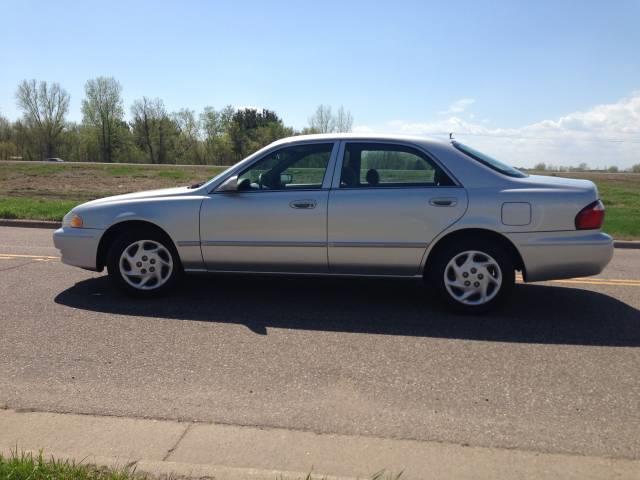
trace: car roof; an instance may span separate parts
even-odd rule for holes
[[[328,134],[317,134],[293,136],[281,139],[273,143],[272,145],[313,141],[337,141],[341,140],[362,141],[406,141],[414,143],[420,143],[426,145],[438,145],[440,146],[449,144],[448,141],[427,137],[393,134],[353,133],[330,133]]]

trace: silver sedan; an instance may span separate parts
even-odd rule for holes
[[[54,233],[54,244],[61,250],[63,263],[101,272],[105,266],[115,284],[128,293],[139,295],[161,294],[173,286],[184,272],[400,277],[412,277],[426,281],[428,290],[455,308],[471,312],[487,310],[509,295],[519,270],[526,282],[599,274],[613,256],[613,239],[600,231],[605,213],[595,185],[590,181],[528,175],[456,141],[447,142],[395,136],[364,136],[351,134],[302,136],[284,139],[267,146],[204,184],[108,197],[83,204],[66,214],[62,227]]]

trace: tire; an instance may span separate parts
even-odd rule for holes
[[[433,261],[429,263],[427,275],[429,285],[446,305],[457,311],[465,313],[482,313],[490,310],[503,301],[511,292],[515,283],[515,272],[514,261],[510,253],[501,243],[480,239],[476,240],[469,238],[452,241],[437,252]]]
[[[107,257],[107,268],[109,276],[115,286],[128,295],[142,297],[150,297],[166,293],[172,289],[182,273],[182,266],[178,254],[172,241],[165,235],[151,231],[137,230],[131,232],[127,232],[117,237],[109,249]]]

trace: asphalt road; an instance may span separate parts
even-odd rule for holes
[[[236,425],[271,426],[310,431],[451,442],[463,444],[640,459],[640,250],[617,250],[613,262],[598,279],[516,286],[512,302],[488,317],[457,316],[432,306],[421,285],[410,281],[341,280],[207,277],[194,277],[171,297],[133,302],[114,291],[105,276],[65,266],[58,261],[49,230],[6,228],[0,228],[0,407],[217,422]]]

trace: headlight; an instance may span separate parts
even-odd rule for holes
[[[77,214],[73,212],[69,212],[63,219],[63,226],[68,226],[74,228],[82,228],[83,226],[83,221],[81,217]]]

